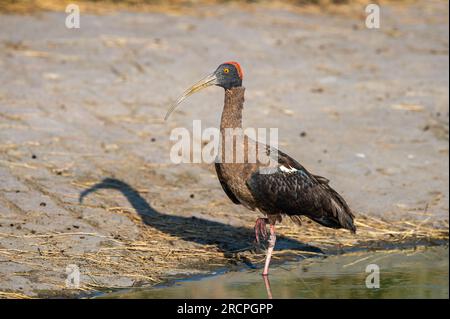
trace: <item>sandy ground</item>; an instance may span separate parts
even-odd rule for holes
[[[240,258],[229,258],[229,252],[244,247],[250,242],[252,224],[257,215],[232,204],[222,191],[212,166],[195,164],[174,165],[169,162],[170,132],[175,127],[191,127],[193,119],[201,119],[204,127],[218,126],[223,98],[222,89],[213,88],[190,98],[166,124],[162,120],[169,103],[189,85],[212,71],[223,61],[238,60],[244,68],[246,93],[244,125],[254,127],[278,127],[281,149],[300,161],[312,172],[328,177],[357,213],[392,222],[400,219],[415,223],[432,223],[448,230],[448,129],[449,121],[448,104],[448,3],[441,1],[425,1],[418,4],[382,7],[381,30],[365,29],[363,7],[359,16],[316,14],[274,8],[222,6],[204,7],[189,15],[118,12],[106,15],[81,14],[81,29],[71,30],[64,28],[65,15],[61,13],[37,13],[30,16],[0,14],[0,292],[31,296],[64,292],[67,264],[77,264],[81,271],[82,290],[157,283],[165,278],[203,272],[214,267],[243,263]],[[287,244],[291,234],[304,233],[309,225],[297,229],[288,223],[284,231]],[[343,231],[324,231],[324,237],[335,245]]]

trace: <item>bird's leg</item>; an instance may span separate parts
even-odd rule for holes
[[[276,225],[272,224],[270,226],[270,237],[268,243],[269,244],[268,247],[267,252],[264,269],[262,275],[264,276],[268,276],[269,264],[270,264],[271,256],[275,245],[276,239],[275,230],[275,226]]]
[[[259,244],[259,240],[260,234],[262,237],[264,241],[267,237],[267,231],[266,224],[268,221],[268,219],[266,218],[258,218],[256,221],[254,229],[255,229],[256,242]]]
[[[268,276],[263,276],[263,278],[267,294],[268,298],[269,299],[273,299],[270,283]]]

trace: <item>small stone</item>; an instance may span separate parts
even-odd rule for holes
[[[320,87],[316,87],[318,88],[312,88],[311,91],[313,93],[322,93],[324,92],[324,88]]]

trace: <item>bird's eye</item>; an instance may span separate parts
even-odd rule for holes
[[[228,68],[224,68],[223,71],[223,72],[227,74],[228,72],[229,74],[229,69]]]

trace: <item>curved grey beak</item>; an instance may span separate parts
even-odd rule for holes
[[[199,91],[207,87],[217,84],[217,78],[215,74],[214,73],[207,76],[193,85],[185,91],[169,109],[165,116],[164,120],[167,120],[172,113],[181,102],[194,93]]]

